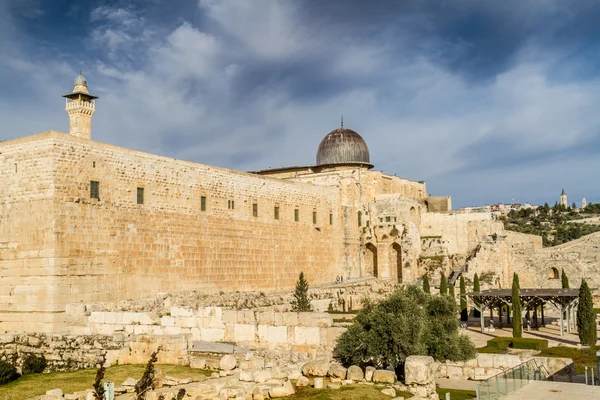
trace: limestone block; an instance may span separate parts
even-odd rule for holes
[[[237,318],[238,311],[232,310],[222,310],[222,315],[223,323],[226,325],[231,325],[236,324],[238,323]]]
[[[286,313],[282,313],[282,325],[289,326],[297,326],[299,322],[298,319],[298,313],[292,312],[284,312]]]
[[[237,363],[237,362],[236,358],[232,355],[228,354],[222,357],[219,364],[220,368],[221,369],[227,371],[232,370],[236,367]]]
[[[129,326],[133,328],[133,333],[136,335],[151,334],[151,327],[147,325],[136,325],[132,326]]]
[[[129,378],[126,379],[121,386],[135,386],[137,382],[138,381],[134,378],[129,377]]]
[[[494,354],[494,362],[493,366],[496,368],[505,369],[511,368],[520,364],[520,359],[518,355],[500,354]]]
[[[373,373],[373,382],[378,383],[394,383],[396,378],[394,371],[384,370],[375,370]]]
[[[287,343],[287,332],[288,328],[285,326],[267,326],[267,341],[271,343]]]
[[[344,379],[346,378],[347,369],[338,363],[334,363],[336,362],[330,364],[328,372],[328,375],[335,378]]]
[[[199,328],[191,328],[192,340],[194,341],[198,341],[202,340],[201,337],[201,329]]]
[[[273,325],[274,317],[273,319],[274,312],[272,311],[264,311],[262,312],[258,312],[257,315],[257,320],[258,324],[265,325]]]
[[[463,368],[459,366],[452,365],[448,365],[447,368],[447,377],[450,379],[463,379]]]
[[[88,319],[89,323],[98,324],[103,324],[105,320],[104,319],[104,312],[99,312],[95,311],[97,312],[91,312],[89,317]]]
[[[263,391],[263,389],[259,387],[255,387],[252,391],[252,400],[263,400],[265,399]]]
[[[131,325],[139,323],[139,314],[134,312],[124,312],[122,318],[122,323],[125,325]]]
[[[330,364],[328,360],[320,359],[316,359],[318,360],[311,361],[307,363],[302,366],[302,372],[304,376],[325,377],[329,370],[329,364]]]
[[[123,322],[123,313],[121,312],[105,312],[104,315],[104,323],[109,324],[122,324]]]
[[[367,382],[371,382],[373,378],[373,375],[376,369],[375,368],[371,366],[367,366],[365,369],[365,379]]]
[[[57,389],[47,390],[45,394],[48,396],[63,397],[63,393],[61,389],[59,388]]]
[[[386,389],[382,389],[381,392],[383,394],[391,397],[395,397],[396,396],[396,392],[395,389],[391,388],[384,388]]]
[[[192,316],[188,317],[179,317],[175,318],[175,326],[189,328],[198,327],[198,322],[196,317],[190,317]]]
[[[140,324],[144,325],[148,325],[159,324],[159,321],[156,320],[152,318],[146,313],[138,313],[138,319]]]
[[[296,380],[300,379],[303,375],[302,375],[301,371],[297,370],[292,370],[294,371],[289,371],[287,375],[287,378],[291,380]]]
[[[233,327],[233,342],[255,342],[256,338],[256,326],[249,324],[235,324]]]
[[[256,324],[256,320],[254,311],[249,310],[239,310],[241,311],[237,311],[237,323],[244,324]]]
[[[290,396],[296,393],[293,386],[289,380],[288,380],[284,382],[283,386],[275,387],[274,387],[269,390],[269,394],[271,398],[281,398]]]
[[[268,329],[267,331],[268,326],[266,325],[258,325],[257,328],[257,330],[259,342],[264,343],[266,343],[268,340]]]
[[[427,356],[408,356],[405,361],[405,384],[409,385],[412,384],[424,385],[433,381],[435,376],[434,363],[433,357]],[[457,367],[460,372],[460,376],[462,376],[462,369]],[[449,371],[450,367],[448,367]]]
[[[272,379],[272,374],[270,370],[258,370],[260,371],[256,371],[253,375],[254,381],[257,383],[263,383],[271,379]]]
[[[201,340],[204,341],[211,342],[215,342],[222,341],[224,337],[224,329],[212,328],[202,328],[201,331]]]
[[[349,380],[361,382],[364,378],[364,375],[363,370],[359,367],[355,365],[353,365],[348,368],[347,373],[347,379]]]
[[[170,313],[172,317],[192,317],[193,315],[192,309],[181,307],[172,306],[170,310]]]
[[[315,377],[313,381],[313,385],[314,389],[323,389],[324,385],[323,378],[319,377]]]
[[[66,305],[65,311],[67,315],[77,318],[86,316],[86,304],[72,303]]]
[[[309,380],[307,377],[301,376],[296,382],[296,386],[299,387],[305,387],[309,385]]]
[[[160,319],[160,325],[164,327],[171,327],[175,326],[175,318],[171,316],[162,316]]]
[[[174,326],[168,326],[163,328],[163,331],[165,335],[178,335],[182,333],[182,328]]]
[[[253,371],[249,371],[243,370],[241,372],[240,370],[240,375],[239,380],[242,382],[253,382],[254,380]]]
[[[325,328],[330,327],[333,325],[333,319],[331,315],[327,313],[312,313],[312,314],[309,326]]]
[[[494,365],[494,354],[478,353],[476,359],[477,357],[477,365],[482,368],[492,368]]]
[[[331,327],[329,328],[321,328],[321,332],[325,332],[325,336],[326,338],[324,343],[321,344],[331,347],[335,347],[336,344],[338,339],[342,333],[347,329],[345,328],[335,327]]]

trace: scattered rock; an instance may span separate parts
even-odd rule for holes
[[[434,372],[432,367],[434,364],[434,359],[429,356],[408,356],[405,361],[405,383],[408,385],[412,384],[423,385],[430,383],[434,380]]]
[[[394,383],[396,378],[394,371],[384,370],[375,370],[373,373],[373,379],[372,377],[373,382],[378,383]]]
[[[305,387],[309,385],[309,379],[306,377],[302,376],[297,380],[296,385],[298,387]]]
[[[323,389],[324,385],[323,382],[323,378],[319,377],[315,377],[313,381],[313,387],[316,389]]]
[[[206,359],[202,358],[192,358],[190,361],[190,368],[197,369],[206,369]]]
[[[264,396],[263,391],[260,387],[255,387],[252,392],[252,399],[255,400],[264,400]]]
[[[373,374],[376,369],[375,368],[371,366],[367,366],[365,370],[365,379],[367,382],[371,382],[373,377]]]
[[[325,360],[320,359],[320,360],[311,361],[303,365],[302,370],[303,375],[306,376],[325,377],[329,370],[329,361]]]
[[[296,393],[290,381],[288,380],[282,385],[284,386],[274,387],[269,390],[269,394],[271,398],[278,398],[287,397],[292,395]]]
[[[232,370],[236,367],[237,363],[236,359],[233,355],[227,354],[222,357],[219,364],[221,370],[228,371]]]
[[[347,375],[346,379],[354,381],[362,381],[365,377],[363,372],[361,368],[355,365],[349,367],[347,371]]]
[[[63,393],[61,389],[59,387],[58,389],[54,389],[46,391],[46,393],[44,393],[48,396],[61,397],[63,396]]]
[[[392,396],[390,397],[395,397],[396,395],[396,391],[392,388],[386,388],[382,390],[381,389],[381,393],[385,395]]]
[[[220,374],[218,372],[214,372],[212,373],[211,374],[211,378],[215,379],[220,377]]]
[[[64,394],[64,397],[62,397],[66,400],[79,400],[79,396],[75,394]]]
[[[333,377],[341,379],[345,379],[346,377],[347,369],[338,363],[331,363],[331,364],[328,371],[328,376]]]
[[[329,383],[327,386],[328,389],[340,389],[341,385],[336,383]]]
[[[137,381],[136,379],[129,377],[123,382],[122,386],[132,386],[134,387],[136,385]]]
[[[257,383],[263,383],[267,381],[268,380],[272,379],[272,374],[270,370],[260,370],[254,373],[254,381]]]

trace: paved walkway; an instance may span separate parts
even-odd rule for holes
[[[500,400],[585,400],[600,399],[600,386],[593,386],[581,384],[560,382],[538,381],[533,381],[521,388],[500,398]]]

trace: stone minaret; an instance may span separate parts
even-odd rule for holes
[[[562,192],[560,198],[560,204],[566,207],[568,207],[567,195],[566,194],[564,189],[563,187]]]
[[[66,99],[66,110],[69,115],[70,121],[70,127],[69,134],[80,138],[91,139],[91,120],[92,116],[95,111],[95,100],[99,97],[91,95],[88,91],[86,81],[81,72],[75,80],[73,92],[63,95]]]

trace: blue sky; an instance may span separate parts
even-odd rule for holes
[[[600,202],[599,168],[600,138],[600,5],[597,1],[523,0],[486,1],[476,0],[445,1],[261,0],[86,1],[0,0],[0,141],[50,130],[69,131],[62,94],[71,90],[74,77],[82,70],[92,93],[100,96],[93,122],[93,140],[186,160],[242,170],[313,164],[319,141],[344,118],[345,126],[358,131],[368,143],[374,168],[414,180],[426,180],[431,195],[451,195],[455,207],[515,201],[554,204],[564,186],[571,201]]]

